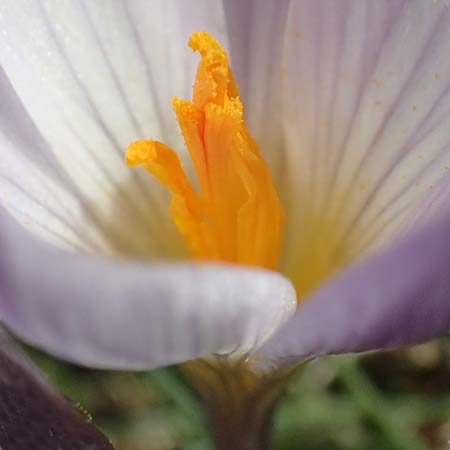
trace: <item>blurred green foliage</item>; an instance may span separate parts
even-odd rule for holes
[[[290,383],[286,396],[274,416],[273,450],[423,450],[427,449],[450,450],[450,340],[441,340],[406,350],[367,355],[362,357],[327,357],[313,362]],[[196,394],[191,389],[180,371],[175,367],[139,373],[107,372],[88,370],[66,365],[34,352],[32,356],[64,394],[90,412],[95,422],[113,442],[117,450],[206,450],[212,448],[208,433],[208,426]]]

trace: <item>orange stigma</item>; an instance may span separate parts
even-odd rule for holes
[[[201,55],[191,101],[174,98],[172,104],[198,179],[199,193],[187,177],[177,153],[164,144],[153,140],[145,140],[132,143],[126,150],[126,161],[129,166],[142,166],[172,192],[171,214],[178,229],[183,236],[194,258],[204,260],[216,260],[272,268],[276,267],[281,245],[284,213],[268,168],[244,121],[243,106],[230,68],[227,54],[218,42],[206,32],[196,32],[190,37],[189,46]]]

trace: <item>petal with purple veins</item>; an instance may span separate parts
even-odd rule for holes
[[[287,23],[284,62],[285,78],[283,84],[283,120],[288,151],[285,179],[289,185],[287,238],[289,245],[286,265],[300,273],[308,258],[297,256],[310,240],[310,230],[327,221],[334,234],[330,257],[344,248],[348,255],[346,262],[365,251],[386,243],[411,226],[420,210],[443,184],[448,182],[448,168],[450,164],[450,130],[447,124],[450,117],[450,12],[446,1],[414,1],[305,1],[291,3]]]
[[[196,265],[187,263],[169,264],[152,264],[69,254],[33,239],[1,210],[0,223],[0,318],[21,338],[55,355],[80,364],[102,368],[141,369],[171,364],[214,353],[237,352],[241,354],[259,346],[275,332],[295,310],[296,300],[295,292],[289,280],[274,272],[228,265]]]
[[[8,1],[0,5],[0,64],[29,118],[35,125],[40,139],[46,142],[49,151],[62,168],[66,177],[76,188],[77,197],[87,206],[96,219],[93,224],[83,208],[80,215],[71,199],[45,197],[44,202],[57,209],[62,205],[67,209],[74,209],[73,219],[82,235],[91,227],[97,227],[108,250],[150,256],[182,255],[167,211],[168,198],[165,192],[140,171],[130,171],[124,163],[124,150],[129,143],[139,138],[158,137],[183,150],[181,137],[169,100],[174,95],[184,97],[189,93],[197,61],[187,49],[187,37],[198,28],[208,28],[221,38],[225,27],[220,1],[200,1],[188,5],[180,0],[160,1],[45,3],[35,0]],[[23,163],[24,154],[38,153],[41,143],[28,142],[27,148],[15,144],[0,174],[12,180],[2,186],[2,195],[10,197],[8,207],[17,217],[28,216],[22,223],[44,236],[46,226],[51,231],[46,235],[55,241],[51,233],[60,220],[53,216],[43,224],[38,202],[26,198],[36,194],[23,179],[23,172],[32,173],[28,165],[17,171],[8,168]],[[81,247],[72,234],[64,233],[59,243],[65,246]],[[43,179],[41,185],[54,183]],[[1,96],[6,88],[3,82]]]
[[[277,362],[296,361],[327,354],[358,352],[391,348],[419,343],[446,334],[450,329],[450,213],[447,213],[390,248],[363,260],[338,274],[309,297],[281,331],[258,352],[259,356]]]

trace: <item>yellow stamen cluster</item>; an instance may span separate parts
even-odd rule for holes
[[[125,152],[128,166],[142,166],[172,192],[171,214],[177,227],[185,239],[194,257],[199,259],[218,260],[272,268],[276,266],[281,244],[284,213],[266,164],[244,121],[242,103],[230,69],[227,54],[216,40],[206,32],[195,32],[188,43],[192,49],[199,52],[201,57],[193,90],[193,101],[174,98],[172,103],[199,182],[199,194],[195,189],[185,173],[177,154],[165,144],[151,140],[145,140],[132,143]]]

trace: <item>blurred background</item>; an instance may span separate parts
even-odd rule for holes
[[[360,357],[326,357],[312,363],[294,379],[276,413],[273,440],[273,450],[422,450],[427,449],[450,450],[450,339],[443,339],[401,351],[371,354]],[[109,372],[88,370],[61,363],[32,350],[31,356],[67,397],[78,403],[92,415],[95,422],[112,441],[117,450],[210,450],[212,446],[205,417],[196,394],[189,386],[180,370],[175,367],[139,373]]]

